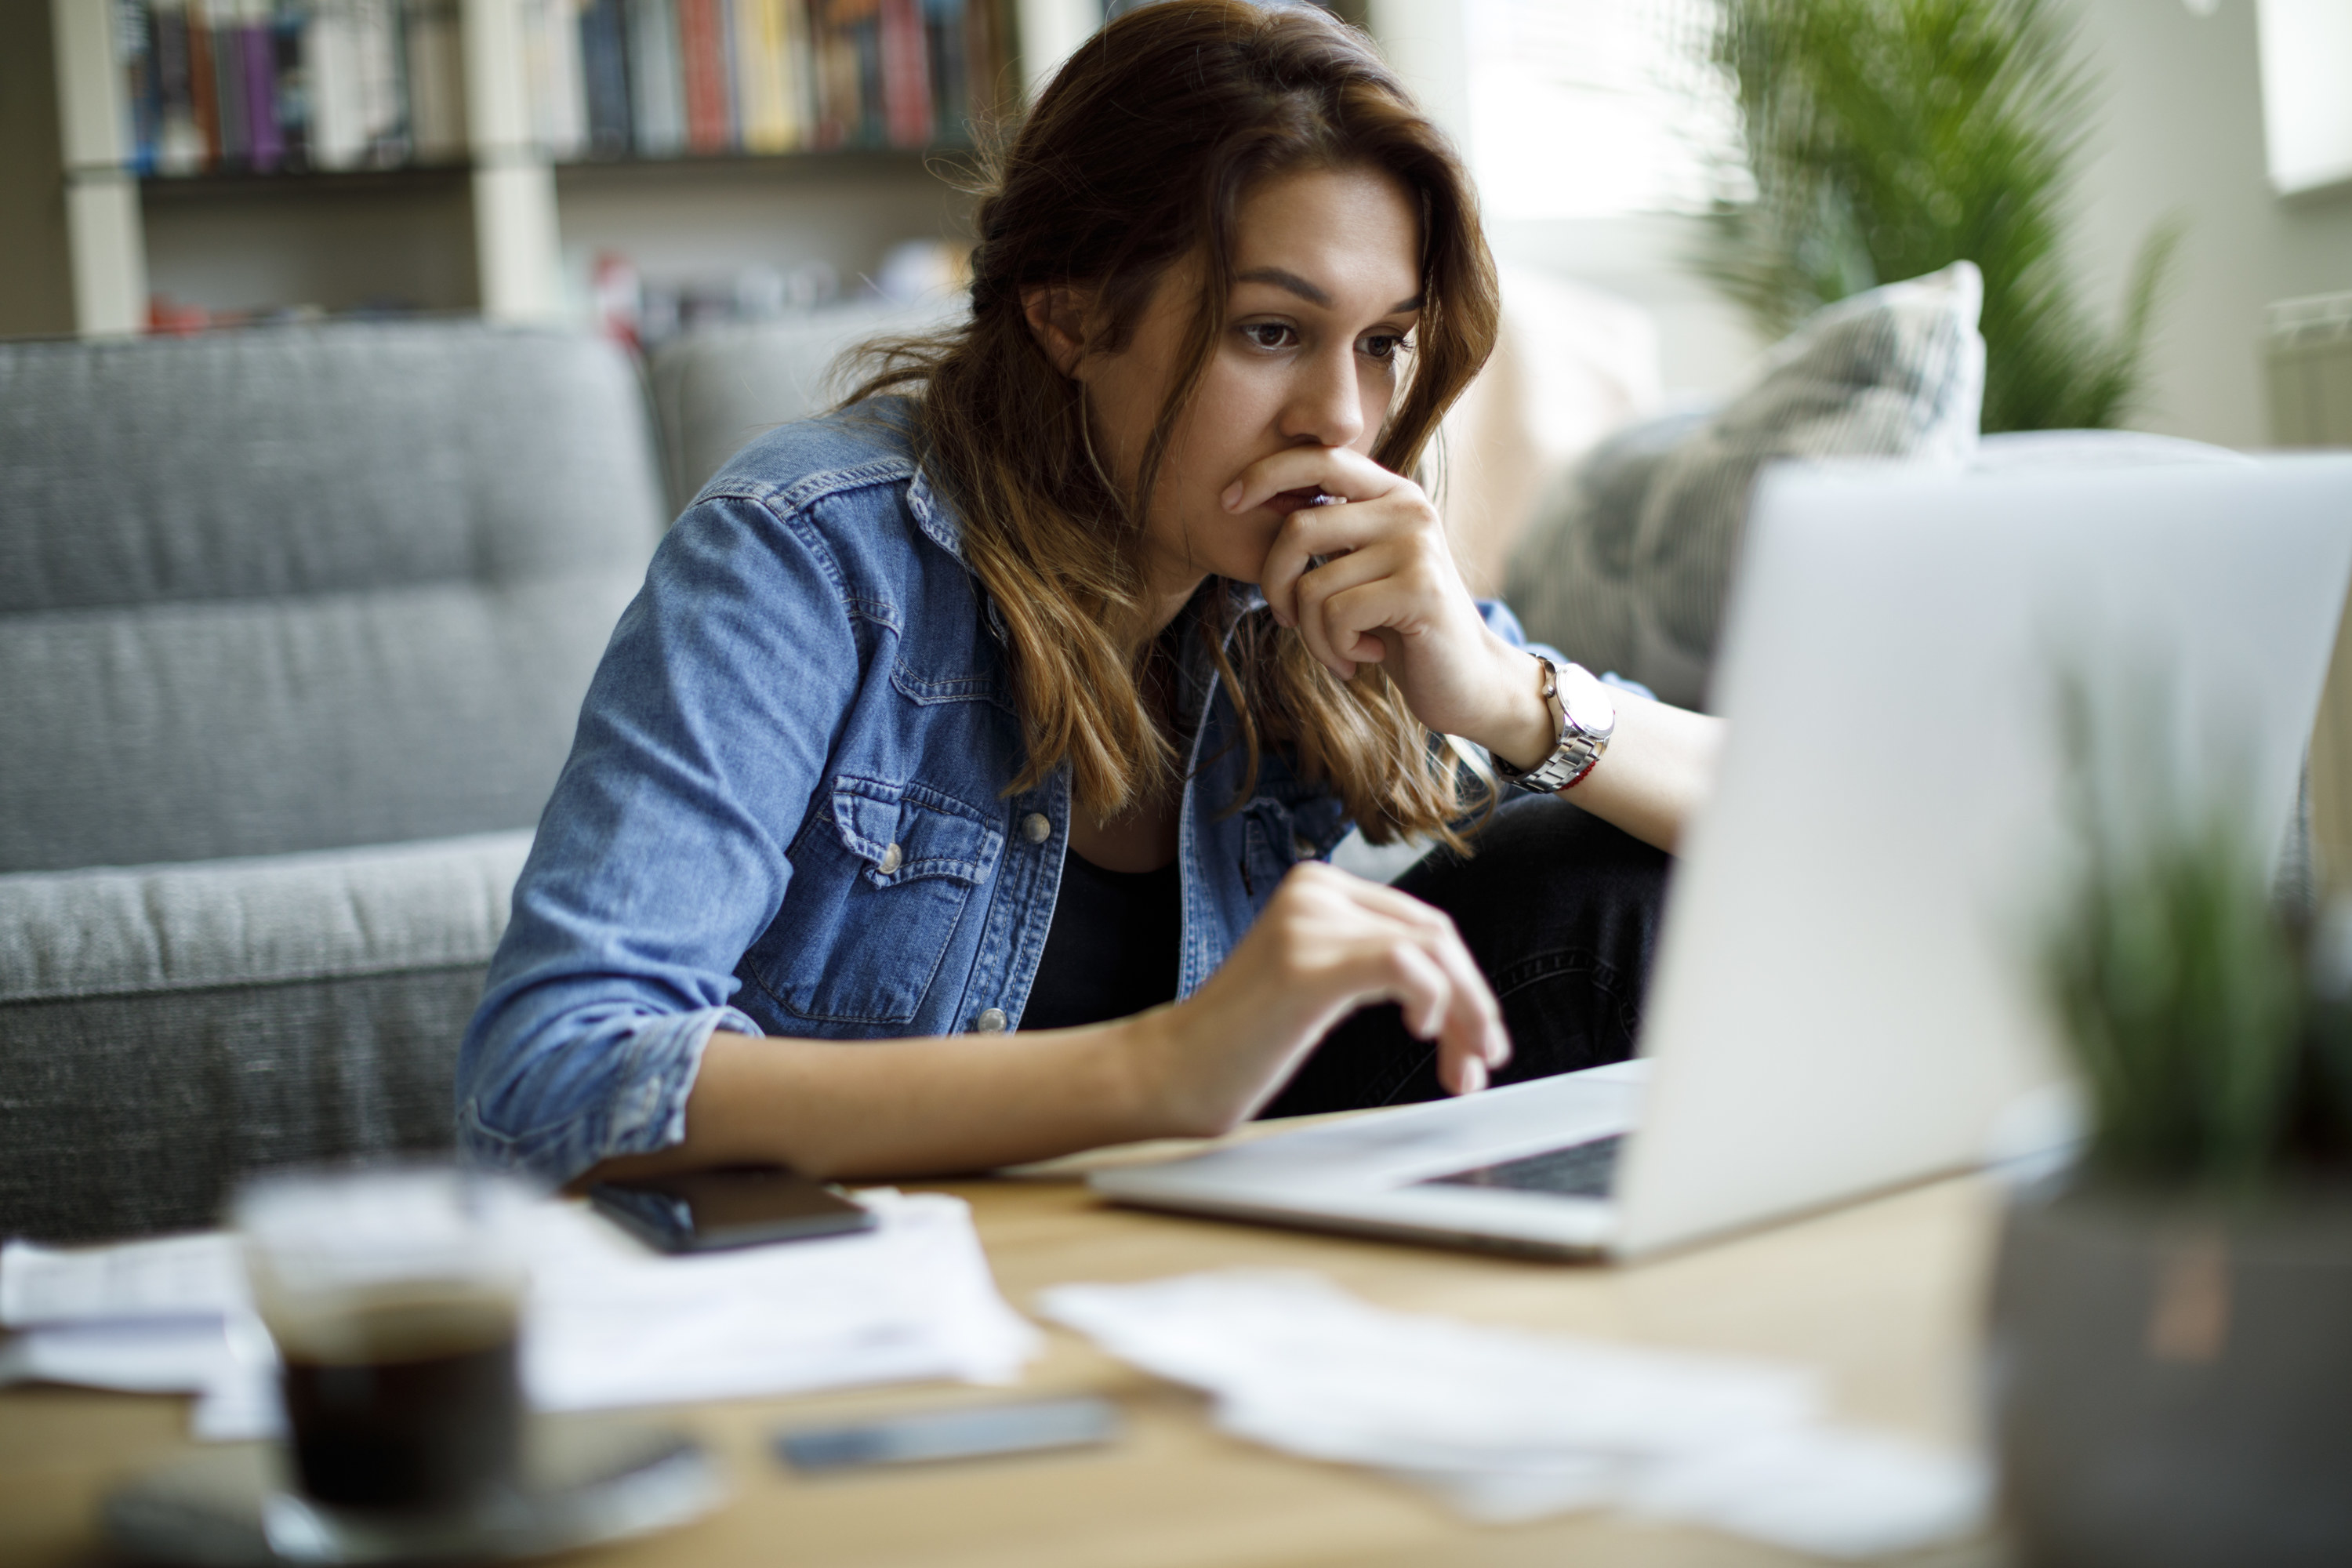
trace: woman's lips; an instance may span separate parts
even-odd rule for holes
[[[1280,492],[1272,497],[1264,504],[1266,509],[1286,516],[1299,510],[1327,502],[1337,498],[1328,497],[1316,487],[1310,487]]]

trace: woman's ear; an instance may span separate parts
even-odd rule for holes
[[[1022,296],[1024,316],[1031,331],[1055,368],[1066,377],[1076,379],[1085,353],[1086,299],[1080,290],[1067,285],[1040,285],[1024,288]]]

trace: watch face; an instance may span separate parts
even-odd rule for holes
[[[1605,737],[1613,730],[1614,706],[1601,682],[1581,668],[1563,668],[1558,691],[1568,717],[1576,729],[1590,736]]]

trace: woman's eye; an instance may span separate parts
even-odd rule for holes
[[[1409,352],[1412,346],[1408,338],[1402,334],[1384,333],[1371,335],[1363,340],[1361,351],[1372,359],[1384,363],[1391,361],[1401,352]]]
[[[1293,329],[1286,323],[1275,322],[1248,323],[1241,328],[1242,332],[1254,345],[1265,350],[1278,350],[1290,346],[1296,335]]]

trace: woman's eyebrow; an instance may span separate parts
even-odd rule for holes
[[[1334,301],[1327,291],[1293,273],[1281,268],[1269,267],[1256,268],[1237,275],[1236,281],[1271,284],[1292,292],[1323,309],[1332,309]],[[1419,294],[1389,307],[1391,313],[1409,312],[1420,310],[1423,300]]]

